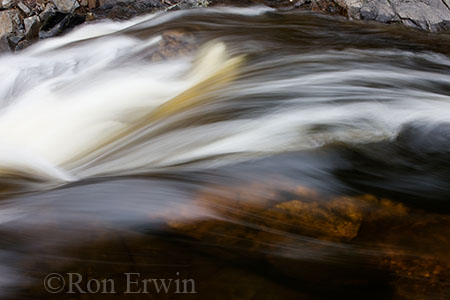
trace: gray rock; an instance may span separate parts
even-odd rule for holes
[[[388,0],[369,0],[365,1],[365,5],[363,5],[360,11],[361,18],[367,20],[373,20],[381,22],[386,22],[384,23],[395,21],[399,21],[400,19],[396,14],[394,10],[390,5]]]
[[[19,12],[17,9],[12,9],[10,10],[0,11],[0,37],[4,36],[3,35],[15,32],[20,25],[20,21]]]
[[[10,47],[14,47],[25,37],[22,35],[12,35],[8,37],[8,42],[9,40]]]
[[[417,28],[434,32],[450,29],[450,0],[336,0],[338,4],[347,9],[349,18],[357,19],[372,20],[386,23],[390,23],[394,22]]]
[[[30,15],[31,11],[31,9],[22,2],[20,2],[17,4],[17,8],[18,6],[26,15]]]
[[[24,21],[25,31],[25,35],[27,39],[33,39],[38,37],[39,31],[41,25],[40,20],[38,16],[30,16],[32,17],[25,18]]]
[[[58,11],[59,11],[63,13],[72,13],[75,9],[79,7],[81,5],[75,0],[52,0],[52,1],[55,5]]]
[[[450,11],[443,1],[439,0],[421,0],[417,1],[403,0],[391,0],[391,3],[394,9],[402,20],[410,21],[416,24],[419,28],[431,31],[433,32],[448,29],[450,29]]]

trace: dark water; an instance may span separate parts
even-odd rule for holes
[[[0,153],[1,178],[0,227],[1,298],[18,299],[324,299],[447,299],[450,295],[450,180],[450,35],[431,34],[393,26],[358,23],[298,12],[281,12],[252,8],[245,10],[195,10],[159,15],[150,19],[121,24],[93,24],[62,38],[46,41],[15,56],[0,58],[6,66],[0,88],[2,103],[0,121],[2,146]],[[163,278],[172,285],[166,290],[155,287]],[[142,279],[153,279],[145,288]],[[198,71],[185,78],[190,68]],[[50,273],[62,274],[51,281]]]

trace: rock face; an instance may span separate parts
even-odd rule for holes
[[[446,30],[450,30],[450,0],[336,0],[336,3],[347,11],[347,17],[355,19],[370,20],[388,23],[401,23],[408,26],[433,32]]]

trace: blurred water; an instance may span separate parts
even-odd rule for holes
[[[279,12],[263,8],[235,9],[222,8],[193,10],[154,15],[122,23],[107,22],[86,25],[65,36],[43,41],[17,54],[0,56],[0,189],[1,265],[5,270],[0,281],[0,292],[9,298],[49,298],[41,284],[46,273],[80,271],[98,279],[133,270],[163,274],[183,270],[196,277],[200,289],[197,298],[235,298],[244,299],[294,298],[319,299],[336,295],[349,298],[409,298],[408,289],[429,299],[448,296],[449,205],[450,79],[449,36],[429,34],[393,26],[359,24],[301,12]],[[225,278],[211,276],[224,268]],[[57,299],[70,298],[62,292]],[[170,299],[175,295],[158,295]]]

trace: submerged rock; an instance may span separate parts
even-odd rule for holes
[[[430,214],[409,208],[401,203],[371,195],[353,196],[326,196],[306,187],[287,184],[283,182],[265,183],[264,182],[237,186],[212,187],[199,194],[195,201],[196,207],[187,206],[185,211],[167,220],[167,224],[174,231],[208,244],[231,248],[241,248],[260,253],[272,253],[290,258],[321,260],[325,257],[344,260],[346,253],[368,264],[389,272],[389,281],[396,295],[403,299],[428,299],[427,295],[433,294],[436,299],[445,299],[450,276],[449,249],[450,218],[444,215]]]

